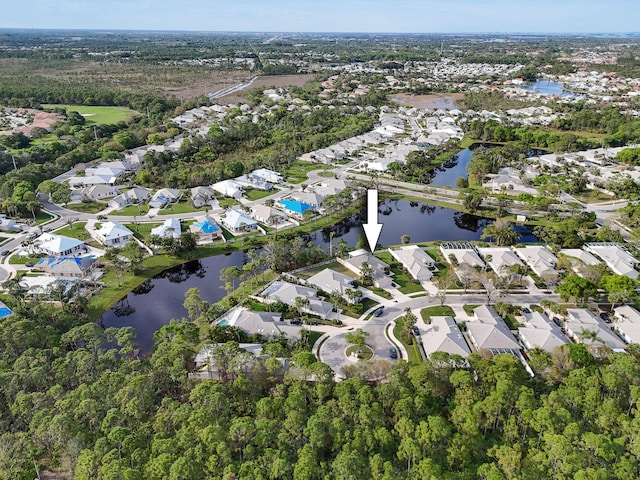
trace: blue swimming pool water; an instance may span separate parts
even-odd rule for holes
[[[12,314],[13,313],[9,308],[5,307],[0,307],[0,318],[3,318],[8,316]]]

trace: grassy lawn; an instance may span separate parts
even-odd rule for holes
[[[23,265],[28,262],[36,263],[40,260],[41,256],[35,257],[25,257],[14,255],[10,258],[9,263],[13,265]]]
[[[463,307],[464,311],[470,316],[473,317],[474,313],[474,309],[481,305],[475,304],[467,304],[463,305]]]
[[[180,202],[171,205],[166,208],[159,210],[159,215],[180,214],[201,211],[203,212],[210,207],[206,207],[196,208],[190,205],[188,201],[178,201]]]
[[[91,106],[73,105],[51,104],[43,104],[43,108],[64,108],[68,111],[76,111],[85,117],[87,125],[100,124],[114,124],[125,120],[130,117],[140,115],[136,112],[126,107],[112,106]]]
[[[90,240],[91,238],[88,232],[85,228],[86,222],[76,222],[69,226],[63,227],[55,231],[56,234],[65,236],[83,241]]]
[[[573,197],[585,203],[594,203],[612,201],[616,198],[606,194],[598,190],[590,190],[587,192],[583,192],[575,194],[572,194]]]
[[[351,355],[359,350],[358,359],[364,361],[370,360],[373,356],[373,352],[370,347],[366,346],[360,347],[356,345],[350,345],[346,350],[346,354],[349,358]]]
[[[50,221],[53,217],[53,216],[46,213],[47,212],[40,211],[36,217],[36,224],[39,225],[46,222]]]
[[[422,309],[420,313],[423,320],[426,324],[430,324],[431,320],[429,319],[433,316],[449,316],[454,317],[454,313],[451,307],[444,305],[446,306],[438,306],[430,307]]]
[[[240,204],[238,201],[232,198],[228,197],[223,197],[218,199],[218,202],[221,208],[228,208]]]
[[[36,139],[33,139],[30,143],[30,145],[40,145],[53,142],[58,140],[58,138],[55,134],[51,133],[50,133]]]
[[[129,205],[119,210],[118,211],[118,215],[129,216],[136,216],[140,215],[141,216],[146,214],[149,210],[149,205],[145,203],[143,204],[139,204]]]
[[[403,331],[404,325],[404,321],[402,317],[400,317],[395,320],[396,324],[393,330],[394,336],[402,343],[406,350],[409,358],[406,360],[410,363],[418,363],[422,361],[422,358],[413,336],[408,337]]]
[[[324,333],[325,332],[310,330],[312,331],[309,331],[308,343],[310,348],[314,348],[313,347],[318,340]]]
[[[354,305],[350,304],[343,305],[339,308],[341,308],[343,314],[353,318],[359,318],[362,314],[362,313],[375,306],[379,303],[369,298],[363,298],[359,304]]]
[[[376,253],[376,257],[390,265],[391,272],[393,273],[393,280],[399,287],[399,291],[405,294],[425,291],[419,283],[414,283],[413,279],[389,252]]]
[[[253,201],[261,199],[271,195],[277,192],[276,189],[269,191],[260,190],[256,189],[250,189],[243,192],[243,196],[248,200]]]
[[[369,287],[364,287],[370,290],[374,293],[382,297],[387,299],[391,299],[393,298],[391,294],[385,290],[381,288],[373,286]]]
[[[68,209],[83,213],[90,213],[94,214],[99,212],[103,210],[107,207],[107,204],[99,202],[82,202],[67,204],[66,207]]]
[[[328,165],[312,163],[301,161],[295,161],[289,169],[285,172],[284,176],[287,181],[291,183],[297,184],[302,183],[308,180],[307,174],[311,171],[318,170],[325,170],[334,168]]]
[[[137,238],[144,242],[151,234],[151,230],[156,227],[162,225],[162,223],[138,223],[139,224],[129,223],[124,225],[132,231]]]
[[[319,172],[318,176],[329,178],[335,178],[336,173],[330,170],[326,170],[326,171]]]

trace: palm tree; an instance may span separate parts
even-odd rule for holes
[[[407,234],[403,234],[401,237],[401,243],[406,245],[410,243],[411,237]]]
[[[360,267],[360,278],[361,282],[365,285],[369,285],[372,283],[372,279],[374,272],[373,268],[372,268],[368,262],[363,262]]]

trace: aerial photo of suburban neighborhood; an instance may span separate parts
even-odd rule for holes
[[[439,33],[435,26],[416,33],[373,33],[380,22],[353,33],[337,24],[319,30],[305,26],[307,14],[328,22],[325,13],[300,6],[298,29],[237,27],[185,28],[71,25],[54,16],[50,25],[0,25],[0,479],[319,479],[638,479],[640,468],[640,35],[592,23],[575,29],[549,22],[549,33],[520,33],[497,22],[484,33]],[[592,18],[598,7],[588,1],[584,9]]]

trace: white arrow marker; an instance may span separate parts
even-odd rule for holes
[[[378,191],[371,189],[367,191],[367,223],[363,224],[363,227],[371,252],[374,252],[381,230],[383,225],[378,223]]]

